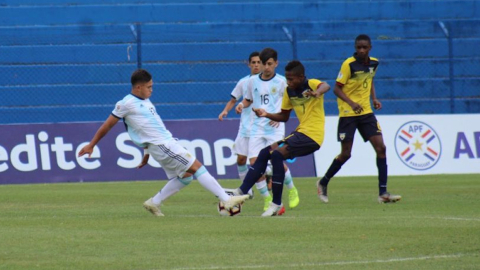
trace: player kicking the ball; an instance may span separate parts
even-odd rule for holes
[[[282,100],[287,83],[285,77],[275,72],[278,62],[278,56],[276,51],[271,48],[266,48],[261,51],[259,56],[263,67],[262,71],[259,75],[251,76],[244,84],[244,99],[237,105],[235,109],[237,113],[243,113],[246,107],[252,106],[256,108],[261,108],[270,113],[276,113],[281,111]],[[253,165],[258,157],[260,150],[269,145],[280,140],[285,137],[285,127],[284,123],[280,123],[253,115],[253,117],[246,119],[246,123],[243,127],[248,135],[248,142],[242,146],[248,146],[248,154],[250,157],[250,164]],[[293,208],[297,207],[300,201],[297,189],[294,185],[292,176],[288,168],[285,164],[285,180],[283,182],[289,191],[289,207]],[[262,176],[255,185],[264,199],[264,210],[268,209],[273,199],[268,190],[266,178]]]
[[[203,187],[212,193],[224,203],[225,208],[229,209],[236,205],[244,202],[250,196],[228,196],[220,185],[210,174],[205,167],[174,139],[158,114],[154,106],[149,99],[152,93],[153,82],[151,74],[147,70],[139,69],[132,73],[131,80],[132,88],[130,93],[117,103],[112,113],[97,131],[90,143],[80,150],[79,157],[87,154],[91,155],[95,146],[122,117],[129,135],[136,145],[145,149],[145,153],[142,162],[138,167],[140,168],[147,164],[150,154],[163,167],[169,180],[162,190],[153,197],[144,202],[143,207],[156,216],[163,216],[160,207],[160,203],[190,183],[194,175]]]
[[[320,148],[324,138],[325,115],[324,110],[324,101],[323,94],[327,92],[330,88],[328,84],[316,79],[307,79],[305,76],[305,69],[301,62],[297,61],[290,61],[285,68],[285,75],[288,85],[284,90],[281,108],[281,112],[275,113],[268,113],[265,109],[259,108],[253,108],[253,110],[258,117],[265,117],[277,122],[285,122],[289,120],[290,114],[293,108],[297,116],[300,123],[295,130],[289,136],[262,149],[253,165],[249,170],[242,185],[237,190],[237,194],[246,194],[247,192],[264,173],[270,159],[273,168],[272,183],[273,201],[262,216],[274,216],[283,214],[282,194],[285,175],[284,160],[311,154]]]

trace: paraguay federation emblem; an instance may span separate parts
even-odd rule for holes
[[[433,128],[425,123],[417,121],[412,121],[407,123],[406,123],[400,127],[395,136],[395,148],[398,156],[406,166],[416,170],[428,170],[436,164],[440,158],[441,154],[441,143],[438,135]]]

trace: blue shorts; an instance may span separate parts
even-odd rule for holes
[[[376,118],[373,113],[369,114],[349,117],[340,117],[338,125],[337,140],[340,141],[353,141],[356,130],[358,130],[365,142],[369,140],[369,138],[375,135],[383,135],[379,124]]]
[[[305,156],[310,154],[316,151],[320,148],[320,145],[305,134],[295,131],[288,136],[282,140],[278,142],[277,141],[278,145],[282,144],[286,144],[287,149],[290,155],[286,159],[292,159],[296,157]]]

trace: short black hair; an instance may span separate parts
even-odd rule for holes
[[[368,41],[368,42],[371,46],[371,40],[369,36],[365,34],[361,34],[357,36],[355,40],[355,45],[357,42],[358,41],[363,40]]]
[[[257,51],[252,52],[249,56],[249,60],[248,58],[249,63],[250,63],[253,57],[257,57],[258,56],[259,58],[260,53]]]
[[[304,75],[305,73],[305,69],[303,65],[300,61],[296,60],[291,60],[285,67],[285,71],[294,73],[296,75]]]
[[[142,69],[138,69],[134,71],[131,76],[131,82],[132,86],[136,85],[138,83],[146,83],[152,80],[152,75],[146,70]]]
[[[266,48],[262,50],[259,55],[260,59],[264,65],[270,58],[273,58],[275,62],[276,60],[277,62],[277,51],[271,48]]]

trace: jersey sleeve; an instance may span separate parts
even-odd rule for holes
[[[112,110],[112,115],[118,118],[123,118],[127,115],[130,110],[128,105],[126,104],[124,100],[122,100],[117,102],[113,111]]]
[[[344,61],[342,65],[339,73],[337,77],[336,82],[342,85],[345,85],[350,77],[351,77],[351,73],[350,66],[348,61]]]
[[[286,80],[286,78],[283,82],[282,87],[283,90],[284,88],[284,91],[282,91],[278,94],[280,94],[280,97],[282,97],[282,103],[283,101],[283,96],[287,95],[285,94],[289,95],[286,93],[286,90],[288,86]]]
[[[290,100],[289,96],[287,92],[287,88],[286,87],[283,93],[282,102],[281,110],[292,110],[293,108],[293,106]]]
[[[243,88],[244,82],[247,80],[239,80],[231,93],[231,96],[238,100],[243,96]]]
[[[309,87],[314,91],[316,91],[318,88],[321,83],[322,85],[322,82],[320,80],[316,79],[309,79],[308,82]]]
[[[249,79],[244,83],[243,84],[243,89],[244,97],[246,100],[253,101],[253,95],[252,91],[253,81],[253,77],[252,77]]]

